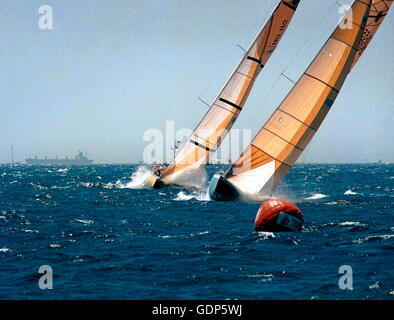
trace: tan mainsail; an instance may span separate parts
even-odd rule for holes
[[[207,164],[210,158],[220,145],[225,136],[232,127],[240,113],[250,93],[256,78],[274,51],[291,20],[300,0],[288,0],[280,2],[266,23],[259,32],[225,85],[212,105],[190,137],[180,149],[173,161],[162,175],[161,180],[167,184],[173,183],[182,184],[181,177],[188,173]]]
[[[230,182],[238,188],[241,193],[254,194],[261,192],[270,192],[280,181],[295,162],[312,138],[324,119],[334,102],[349,72],[364,50],[369,41],[361,41],[369,34],[374,34],[378,26],[373,23],[373,19],[386,13],[392,1],[373,1],[375,5],[370,11],[372,0],[356,0],[347,14],[328,40],[309,67],[273,114],[237,161],[224,176]],[[376,11],[384,7],[386,11]],[[216,191],[212,188],[212,194]]]

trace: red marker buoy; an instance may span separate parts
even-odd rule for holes
[[[254,225],[256,231],[274,232],[287,231],[301,231],[303,222],[303,215],[299,208],[292,203],[285,200],[275,199],[264,202],[260,207],[257,213]]]

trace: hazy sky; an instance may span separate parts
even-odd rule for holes
[[[278,1],[274,0],[83,0],[1,0],[0,5],[0,84],[0,163],[10,161],[10,147],[14,144],[15,160],[21,161],[30,156],[73,156],[80,150],[87,150],[89,155],[96,163],[119,162],[136,162],[142,159],[143,148],[149,143],[143,141],[143,133],[150,128],[164,129],[166,120],[174,120],[176,129],[194,128],[208,108],[198,100],[198,96],[211,104],[243,53],[237,46],[247,47]],[[350,75],[328,116],[300,160],[307,162],[367,162],[380,160],[394,163],[394,107],[393,63],[394,49],[394,13],[390,11],[379,31]],[[332,32],[339,19],[337,0],[302,0],[282,41],[260,76],[235,128],[251,128],[254,136],[290,89],[293,84],[279,75],[282,71],[296,81]],[[49,5],[53,8],[54,30],[41,30],[38,26],[40,5]],[[341,0],[346,5],[352,1]]]

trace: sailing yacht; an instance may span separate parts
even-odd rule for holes
[[[260,193],[269,194],[291,168],[313,137],[328,113],[341,89],[347,76],[361,56],[380,26],[394,0],[355,0],[349,11],[327,41],[313,61],[286,97],[238,159],[224,175],[216,174],[210,182],[209,193],[212,200],[228,201],[252,197]]]
[[[183,185],[187,177],[196,174],[206,165],[236,121],[245,104],[257,77],[268,61],[283,36],[298,6],[299,0],[281,0],[248,48],[232,74],[205,115],[189,138],[182,146],[169,166],[163,170],[157,170],[159,174],[151,173],[146,182],[151,187],[158,188],[166,184]]]

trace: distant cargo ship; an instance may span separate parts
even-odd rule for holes
[[[26,159],[26,163],[29,165],[34,165],[53,166],[57,166],[78,165],[80,166],[85,165],[91,165],[93,162],[93,160],[88,159],[86,155],[85,155],[81,152],[80,152],[76,155],[74,159],[70,159],[67,157],[64,159],[49,159],[46,157],[43,159],[38,159],[37,156],[34,158],[30,158]]]

